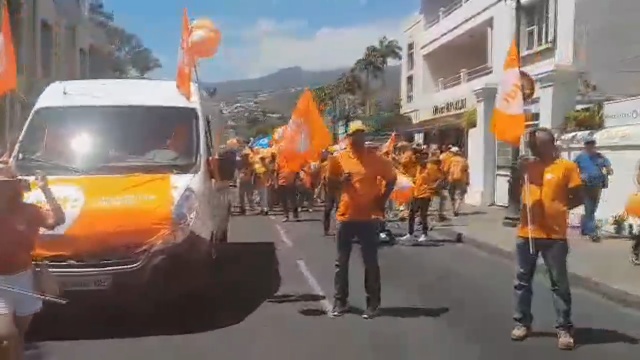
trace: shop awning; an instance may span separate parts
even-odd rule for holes
[[[420,132],[431,129],[431,130],[435,130],[439,128],[448,128],[463,127],[463,113],[459,113],[457,114],[449,115],[431,119],[423,120],[406,129],[405,131],[416,132]]]

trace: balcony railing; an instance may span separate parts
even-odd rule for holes
[[[425,29],[426,30],[440,23],[443,19],[447,17],[465,4],[472,0],[455,0],[454,2],[447,6],[439,9],[438,15],[425,20]]]
[[[469,70],[463,69],[457,74],[451,77],[447,78],[442,78],[438,80],[437,91],[441,91],[455,87],[462,84],[488,75],[492,73],[492,66],[489,64],[485,64]]]

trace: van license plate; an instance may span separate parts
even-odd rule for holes
[[[96,276],[94,277],[85,277],[69,278],[60,280],[60,284],[63,290],[105,290],[111,287],[112,281],[112,276]]]

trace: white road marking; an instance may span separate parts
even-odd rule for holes
[[[317,295],[323,297],[323,300],[320,301],[324,311],[328,314],[330,314],[332,307],[331,303],[327,299],[326,295],[322,289],[318,282],[309,269],[304,260],[298,259],[296,261],[299,268],[313,292]],[[289,238],[282,226],[276,223],[276,227],[280,235],[282,241],[289,247],[293,247],[293,243]]]
[[[276,224],[276,227],[279,233],[282,240],[287,246],[292,247],[293,247],[293,244],[288,237],[288,236],[283,228],[278,224]]]
[[[330,314],[332,306],[326,297],[324,292],[315,278],[311,273],[306,264],[303,260],[297,260],[298,267],[303,274],[309,285],[314,292],[318,295],[323,297],[323,300],[320,301],[323,307],[327,314]]]

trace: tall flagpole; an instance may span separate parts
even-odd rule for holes
[[[518,183],[519,175],[518,162],[520,154],[520,146],[512,148],[510,174],[508,192],[508,206],[506,214],[503,220],[503,225],[509,227],[517,227],[520,219],[520,195]],[[520,55],[521,43],[521,0],[513,0],[515,3],[515,40],[518,53]]]

